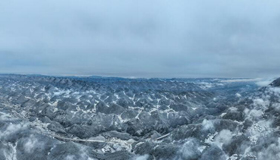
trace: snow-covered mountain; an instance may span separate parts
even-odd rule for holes
[[[0,159],[19,160],[56,159],[83,160],[100,159],[119,160],[128,159],[149,160],[158,159],[167,160],[171,159],[180,160],[252,160],[257,159],[276,160],[280,159],[280,132],[279,128],[280,122],[280,79],[276,80],[269,85],[262,87],[258,86],[255,79],[137,79],[90,77],[57,77],[34,75],[7,75],[0,75]]]

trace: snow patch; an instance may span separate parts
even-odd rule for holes
[[[26,152],[31,153],[33,152],[34,148],[38,147],[38,141],[32,134],[31,136],[28,140],[24,145],[24,148]]]
[[[242,97],[240,93],[236,93],[236,95],[235,93],[236,97],[240,98],[241,97]]]
[[[131,159],[133,160],[148,160],[149,156],[150,155],[144,154],[146,155],[136,155],[136,156]]]
[[[233,136],[232,132],[230,130],[224,129],[226,130],[223,130],[215,137],[214,142],[216,145],[222,149],[222,145],[224,144],[228,144],[231,140]]]
[[[204,119],[202,123],[202,130],[210,130],[214,129],[214,125],[212,121],[210,120],[208,120]]]

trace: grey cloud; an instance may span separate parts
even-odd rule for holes
[[[280,12],[279,8],[280,2],[276,0],[270,0],[265,2],[258,0],[238,1],[208,0],[191,1],[179,0],[175,1],[161,0],[150,1],[146,0],[138,1],[134,0],[110,1],[93,0],[95,1],[82,0],[78,2],[73,0],[63,0],[57,1],[53,0],[43,1],[28,0],[24,1],[16,0],[2,0],[0,4],[0,72],[23,73],[58,74],[79,75],[91,75],[96,74],[101,75],[145,77],[256,77],[279,76],[280,44]]]

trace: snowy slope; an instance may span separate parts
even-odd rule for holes
[[[89,77],[63,77],[12,75],[0,75],[0,159],[86,159],[180,159],[193,160],[191,159],[209,160],[240,159],[244,160],[255,159],[268,159],[275,160],[280,158],[279,134],[280,90],[277,81],[265,87],[259,87],[256,79],[136,79]]]

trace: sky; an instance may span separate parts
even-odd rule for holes
[[[280,0],[172,0],[49,0],[40,1],[35,0],[0,0],[0,73],[38,74],[55,75],[89,75],[135,77],[164,77],[168,78],[175,77],[185,78],[204,77],[246,77],[250,78],[261,77],[275,77],[280,76]]]

